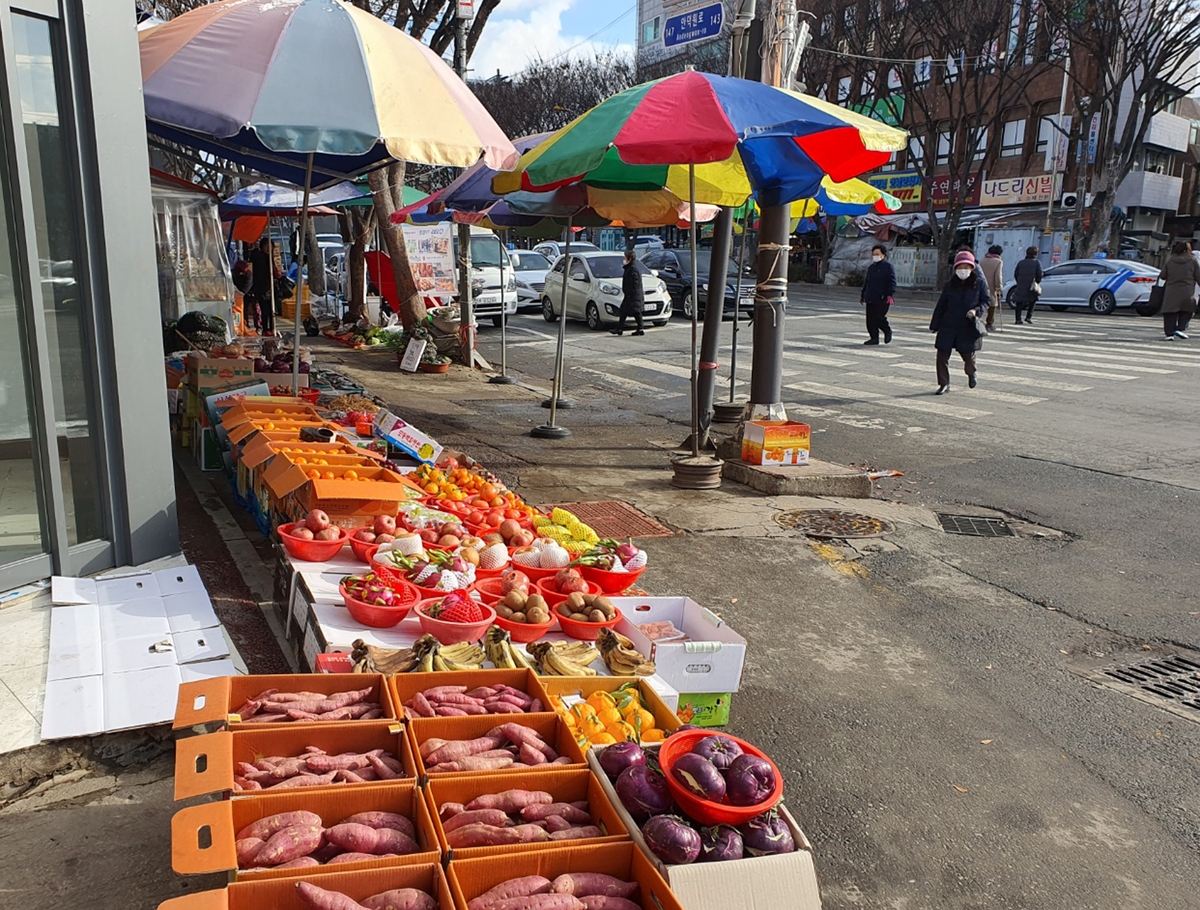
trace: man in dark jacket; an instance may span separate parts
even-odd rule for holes
[[[647,274],[646,267],[637,259],[633,249],[626,249],[624,256],[624,265],[622,283],[623,298],[618,326],[610,333],[618,336],[622,335],[627,317],[633,316],[638,327],[632,334],[636,336],[644,336],[643,320],[644,298],[643,275]]]
[[[887,259],[887,249],[881,244],[876,244],[872,249],[872,263],[867,270],[862,291],[860,295],[860,304],[865,306],[866,324],[869,338],[864,345],[878,345],[880,332],[883,332],[883,340],[886,345],[892,340],[892,331],[887,317],[888,309],[893,302],[896,288],[896,276],[894,268]]]
[[[1026,257],[1018,262],[1014,270],[1015,286],[1012,294],[1016,308],[1015,324],[1021,324],[1023,311],[1025,324],[1031,324],[1031,318],[1040,293],[1040,283],[1045,275],[1039,260],[1039,251],[1037,247],[1031,246],[1026,249]]]
[[[274,268],[272,244],[269,238],[263,237],[256,248],[248,255],[252,273],[251,289],[247,299],[251,300],[256,309],[256,326],[263,335],[269,336],[274,334],[274,309],[272,303],[272,287],[274,279]]]

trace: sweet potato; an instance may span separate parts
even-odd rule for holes
[[[573,827],[553,832],[549,834],[549,839],[553,841],[562,840],[602,837],[603,833],[599,827],[592,825]]]
[[[433,737],[428,739],[419,746],[419,751],[422,758],[427,758],[434,752],[450,742],[446,740]]]
[[[473,698],[485,699],[496,695],[498,690],[494,687],[486,686],[481,686],[464,693]]]
[[[339,770],[334,772],[334,782],[357,783],[366,782],[366,779],[357,772],[346,770]]]
[[[448,685],[450,686],[443,686],[435,687],[425,690],[423,693],[426,698],[439,698],[445,695],[463,693],[467,692],[467,686]]]
[[[549,893],[552,882],[541,875],[530,875],[512,879],[495,886],[488,891],[468,902],[468,910],[488,910],[491,904],[501,900],[526,897],[539,894]]]
[[[484,910],[585,910],[584,906],[581,901],[571,895],[550,893],[507,899],[494,902],[486,906]]]
[[[557,815],[576,825],[583,825],[590,824],[592,820],[590,813],[580,809],[570,803],[560,802],[545,804],[539,804],[525,807],[521,811],[521,817],[526,821],[535,821],[551,815]]]
[[[297,757],[287,759],[275,765],[269,772],[272,779],[277,780],[283,780],[305,772],[309,769],[304,758]],[[325,771],[330,770],[326,767]]]
[[[272,836],[255,856],[253,862],[257,867],[273,867],[284,864],[308,855],[318,848],[321,844],[323,828],[319,825],[297,825],[280,830]]]
[[[555,893],[570,894],[580,897],[591,895],[600,895],[629,898],[636,894],[639,886],[636,882],[627,882],[613,876],[601,873],[583,872],[561,874],[552,883],[551,891]]]
[[[599,895],[585,895],[579,899],[587,910],[643,910],[640,904],[622,897]]]
[[[400,778],[400,772],[384,761],[383,757],[375,754],[368,754],[368,759],[372,768],[378,780],[390,780]]]
[[[309,755],[299,760],[303,762],[309,771],[316,773],[325,773],[338,770],[356,770],[369,766],[369,759],[364,755],[353,753],[344,753],[339,755],[322,754],[318,755]]]
[[[272,868],[278,869],[297,868],[303,868],[317,866],[321,865],[320,861],[316,858],[310,855],[299,858]]]
[[[417,715],[425,717],[431,717],[435,716],[433,707],[423,693],[417,693],[405,706],[409,708]]]
[[[484,713],[497,714],[503,714],[524,713],[523,709],[508,702],[500,701],[488,701],[483,704]]]
[[[507,813],[518,812],[528,806],[540,804],[548,804],[554,801],[553,797],[550,793],[542,791],[530,791],[519,789],[510,789],[497,794],[485,794],[475,798],[470,803],[466,804],[466,809],[471,810],[476,809],[497,808]]]
[[[296,692],[280,692],[277,690],[267,690],[254,698],[254,699],[269,703],[282,703],[308,701],[315,699],[320,699],[325,697],[320,693],[306,691]]]
[[[368,910],[438,910],[438,904],[436,900],[426,893],[417,889],[402,888],[371,896],[361,902],[362,906]]]
[[[363,910],[363,906],[342,893],[324,889],[305,881],[301,881],[296,884],[297,894],[304,906],[310,910]]]
[[[556,765],[567,765],[572,764],[572,759],[568,756],[561,756],[554,759],[549,764]]]
[[[521,833],[512,828],[500,828],[489,825],[473,824],[461,827],[447,834],[447,844],[452,848],[462,848],[511,845],[524,842]]]
[[[521,744],[519,751],[519,758],[524,764],[532,766],[543,765],[548,763],[545,755],[536,748],[528,744]]]
[[[343,824],[357,824],[376,829],[388,828],[402,832],[410,838],[415,840],[415,828],[412,821],[401,814],[383,811],[368,811],[357,813],[342,820]]]
[[[564,830],[572,827],[571,823],[567,821],[560,816],[554,815],[550,815],[542,820],[545,825],[548,832],[552,834],[557,831]]]
[[[268,789],[289,788],[311,786],[318,786],[333,783],[335,777],[338,772],[332,771],[324,775],[302,774],[275,784]]]
[[[539,713],[544,710],[540,699],[533,699],[526,709],[526,713]]]
[[[247,826],[235,834],[238,840],[255,837],[265,841],[279,831],[292,826],[314,826],[321,827],[323,823],[320,816],[311,812],[298,810],[265,817]]]
[[[439,811],[439,815],[442,820],[445,820],[466,811],[466,807],[463,804],[450,802],[451,803],[443,803]]]
[[[429,773],[445,773],[469,771],[485,771],[502,770],[513,765],[514,761],[511,755],[501,757],[492,757],[470,756],[464,757],[456,761],[443,762],[428,768]]]
[[[352,852],[346,852],[334,856],[327,861],[326,865],[332,865],[352,862],[367,861],[374,861],[385,857],[380,855]]]
[[[510,722],[494,728],[489,735],[498,735],[519,746],[527,744],[539,750],[546,757],[547,761],[552,761],[558,757],[557,753],[549,746],[535,730]]]
[[[484,824],[502,828],[510,826],[511,822],[507,814],[498,809],[483,809],[458,813],[443,822],[443,830],[448,833],[462,827],[473,824]]]
[[[503,745],[505,741],[505,737],[494,732],[487,735],[471,740],[450,741],[438,749],[424,756],[427,764],[437,764],[449,761],[456,761],[465,757],[496,749]]]
[[[406,855],[416,852],[418,846],[407,834],[391,828],[372,828],[358,823],[341,823],[325,830],[325,837],[331,843],[350,851],[378,855],[383,853]]]
[[[333,721],[361,719],[368,713],[378,709],[378,703],[360,703],[339,708],[318,714],[318,719],[322,721]]]
[[[255,857],[265,844],[262,839],[254,837],[238,839],[235,843],[235,848],[237,859],[237,867],[243,869],[252,866]]]
[[[250,780],[239,776],[235,776],[234,781],[234,790],[239,791],[250,791],[263,789],[262,784],[255,780]]]
[[[438,705],[434,708],[435,716],[442,717],[467,716],[468,712],[461,707],[457,706]]]

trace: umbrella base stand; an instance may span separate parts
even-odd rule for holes
[[[690,457],[693,438],[690,434],[677,448],[676,453],[680,455],[685,455]],[[704,441],[703,433],[700,438],[703,444],[699,446],[701,453],[716,453],[716,446],[711,437]]]
[[[744,411],[745,407],[745,403],[715,403],[714,410],[713,422],[721,424],[735,424],[739,422]]]
[[[503,374],[499,374],[489,378],[489,384],[502,385],[516,384],[516,380],[509,376]]]
[[[530,431],[530,435],[534,438],[556,440],[561,440],[571,437],[572,433],[569,429],[555,425],[547,425],[542,425],[536,426]]]
[[[557,408],[562,409],[573,409],[579,406],[575,400],[567,398],[559,398],[557,401]],[[541,407],[549,409],[556,404],[552,398],[547,398],[541,402]]]
[[[672,467],[674,474],[670,484],[676,488],[692,490],[712,490],[720,488],[723,462],[715,458],[703,455],[696,457],[688,456],[672,457]]]

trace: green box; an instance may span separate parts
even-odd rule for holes
[[[193,423],[193,431],[191,440],[192,452],[197,464],[202,471],[220,471],[226,469],[221,445],[213,428],[202,428],[198,420]]]
[[[731,706],[732,693],[680,693],[677,714],[682,722],[704,727],[713,727],[724,726],[729,723]]]

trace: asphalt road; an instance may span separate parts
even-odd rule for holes
[[[915,509],[1008,516],[1028,523],[1018,539],[982,539],[950,535],[918,523],[900,525],[882,552],[866,554],[853,571],[826,553],[733,527],[655,543],[653,586],[716,604],[752,644],[743,689],[734,699],[734,728],[777,751],[818,853],[826,907],[1035,908],[1200,907],[1193,885],[1200,875],[1200,705],[1167,710],[1087,678],[1104,667],[1199,651],[1200,443],[1193,402],[1200,373],[1200,340],[1163,343],[1158,319],[1037,311],[1032,327],[1008,324],[985,341],[976,391],[958,373],[949,396],[935,397],[928,298],[894,307],[894,342],[869,348],[854,291],[803,287],[789,303],[783,396],[790,417],[811,423],[816,457],[904,474],[878,483],[878,496]],[[559,448],[519,441],[524,430],[472,429],[470,419],[454,420],[455,431],[511,453],[523,491],[572,487],[595,499],[602,479],[618,499],[622,464],[629,468],[627,498],[649,495],[631,470],[656,462],[653,443],[686,436],[690,326],[679,319],[640,338],[591,332],[581,324],[568,325],[565,393],[581,405],[558,416],[577,435]],[[529,387],[549,388],[557,327],[523,314],[510,323],[509,367]],[[540,419],[536,405],[485,409],[518,425]],[[743,323],[736,393],[744,399],[749,375],[749,333]],[[722,328],[719,389],[728,397],[731,324]],[[499,331],[485,329],[480,349],[497,363]]]

